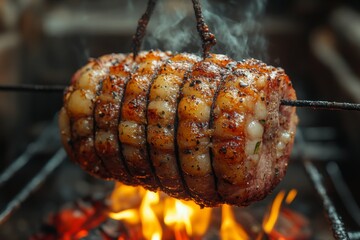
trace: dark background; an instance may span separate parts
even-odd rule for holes
[[[299,99],[360,102],[360,42],[360,2],[356,0],[309,0],[237,1],[233,0],[221,1],[209,0],[204,5],[209,12],[205,19],[219,40],[214,52],[226,54],[239,60],[248,57],[258,58],[270,64],[284,68],[292,80]],[[19,83],[51,85],[55,84],[66,85],[75,70],[84,64],[89,57],[97,57],[103,54],[114,52],[129,52],[131,48],[131,37],[135,30],[137,21],[146,7],[146,0],[127,1],[115,0],[98,1],[94,0],[41,0],[33,1],[5,0],[0,2],[0,84],[15,84]],[[338,162],[352,193],[359,203],[360,195],[357,184],[360,179],[357,173],[360,166],[360,114],[356,112],[299,109],[300,123],[299,132],[306,140],[307,148],[301,148],[298,140],[294,149],[293,172],[301,169],[298,159],[304,154],[321,166],[330,161]],[[0,92],[0,171],[10,164],[42,130],[62,106],[62,93],[18,93]],[[163,50],[200,52],[200,41],[195,28],[195,23],[190,1],[161,0],[150,23],[144,49],[159,48]],[[84,177],[91,184],[92,179],[79,171],[70,169],[77,168],[70,163],[65,168]],[[4,205],[9,194],[8,189],[0,190],[0,203]],[[288,175],[285,180],[293,184],[297,180]],[[40,195],[34,201],[41,202],[44,195]],[[348,226],[357,227],[349,219]],[[61,202],[61,198],[54,201]]]

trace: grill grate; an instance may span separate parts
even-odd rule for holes
[[[14,212],[30,195],[35,189],[39,187],[66,158],[66,152],[62,149],[58,149],[60,144],[58,137],[58,130],[56,126],[56,121],[54,120],[42,133],[34,142],[29,144],[25,151],[0,175],[0,188],[7,184],[13,179],[17,172],[26,166],[32,157],[38,153],[49,149],[53,149],[55,153],[30,180],[7,204],[0,212],[0,224],[4,223]],[[328,194],[328,189],[326,189],[324,182],[324,176],[312,162],[304,157],[302,161],[305,169],[309,177],[314,188],[322,201],[325,216],[328,220],[335,239],[360,239],[360,231],[347,231],[343,221],[331,199]],[[335,188],[343,200],[344,205],[348,205],[347,209],[352,215],[355,221],[358,221],[358,213],[359,209],[351,193],[343,179],[336,163],[330,162],[327,169],[330,175],[330,179],[334,182]],[[303,149],[304,142],[301,137],[297,139],[299,144]]]
[[[56,127],[56,117],[52,123],[44,129],[40,136],[33,142],[28,145],[26,149],[0,176],[0,187],[2,187],[6,184],[11,184],[11,180],[16,177],[16,173],[25,167],[29,162],[32,157],[39,153],[53,149],[59,148],[60,144],[58,135],[58,131]],[[63,162],[66,157],[65,151],[61,148],[56,151],[56,152],[48,161],[44,163],[43,167],[36,173],[31,178],[19,191],[6,205],[0,212],[0,224],[4,223],[17,208],[20,207],[21,203],[25,201],[34,190],[39,187],[56,168]]]

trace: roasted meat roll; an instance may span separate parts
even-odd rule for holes
[[[169,52],[153,51],[142,52],[134,59],[132,54],[113,54],[94,59],[75,73],[70,85],[64,93],[64,105],[59,114],[59,123],[63,145],[71,159],[92,175],[103,179],[119,181],[129,185],[140,185],[152,191],[160,190],[176,198],[194,201],[201,206],[210,207],[225,203],[244,207],[267,196],[284,177],[292,147],[298,118],[293,107],[279,105],[282,99],[296,100],[296,96],[290,80],[282,69],[269,66],[255,59],[235,61],[224,55],[212,54],[207,59],[202,59],[195,55],[186,53],[173,54]]]

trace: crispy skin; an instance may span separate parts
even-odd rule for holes
[[[149,103],[147,111],[147,118],[148,122],[147,129],[147,140],[150,146],[150,157],[155,169],[155,172],[160,181],[162,190],[166,192],[171,196],[184,199],[189,199],[189,195],[185,189],[181,177],[181,173],[177,163],[175,136],[175,123],[177,104],[177,100],[179,96],[179,91],[185,75],[192,67],[194,63],[200,60],[197,56],[188,54],[177,54],[171,58],[162,68],[152,84],[149,96]]]
[[[165,61],[169,57],[168,53],[157,51],[149,51],[151,52],[139,54],[137,58],[137,69],[132,75],[128,83],[125,91],[125,95],[121,111],[121,120],[119,126],[119,138],[122,145],[122,151],[128,168],[131,174],[148,189],[157,190],[159,185],[149,160],[146,143],[146,134],[145,127],[147,123],[146,118],[147,99],[149,90],[153,79],[157,76],[158,71]]]
[[[105,179],[113,179],[131,185],[140,185],[150,190],[161,190],[177,198],[193,200],[201,206],[216,206],[224,203],[241,206],[245,206],[262,199],[272,191],[285,174],[293,143],[298,120],[294,107],[280,106],[280,99],[296,100],[296,95],[289,79],[282,69],[269,66],[257,60],[251,59],[235,62],[223,55],[212,54],[210,58],[202,60],[192,54],[179,54],[172,56],[169,52],[151,51],[140,53],[135,60],[129,55],[118,54],[108,55],[92,61],[74,74],[71,84],[64,93],[64,105],[59,114],[59,123],[62,142],[69,156],[85,170],[95,176]]]
[[[82,168],[93,175],[99,177],[110,180],[111,176],[105,169],[101,161],[96,154],[94,146],[94,124],[93,120],[94,103],[95,97],[101,83],[108,73],[109,66],[123,60],[126,55],[122,54],[113,54],[107,55],[95,60],[92,60],[75,74],[72,80],[72,85],[66,91],[64,98],[64,106],[66,113],[60,114],[65,123],[68,116],[69,129],[70,129],[71,139],[66,147],[68,152],[70,150],[69,146],[71,145],[72,159],[79,163]],[[63,130],[64,133],[68,132],[68,130]],[[62,135],[66,138],[67,134]]]
[[[126,168],[123,157],[119,151],[120,145],[118,135],[118,128],[120,112],[120,108],[126,85],[131,76],[134,66],[133,55],[130,54],[122,61],[116,65],[110,67],[109,73],[102,83],[97,95],[95,106],[94,118],[95,120],[95,147],[96,153],[103,163],[106,169],[113,178],[128,185],[137,185],[138,183],[135,178],[133,178]]]
[[[213,146],[214,162],[214,167],[218,182],[218,191],[225,203],[241,206],[245,206],[255,201],[263,199],[277,184],[284,176],[293,142],[297,120],[294,108],[280,106],[280,101],[284,96],[288,99],[295,99],[295,93],[288,78],[282,70],[271,67],[253,59],[238,63],[233,70],[233,74],[229,76],[219,93],[215,103]],[[285,146],[282,150],[277,152],[277,144],[282,141]]]
[[[211,57],[194,65],[193,69],[184,83],[178,108],[178,124],[177,141],[181,167],[186,184],[190,192],[191,197],[200,205],[209,206],[214,206],[218,204],[219,198],[216,189],[216,185],[210,157],[210,139],[213,132],[209,129],[210,117],[210,113],[214,95],[223,78],[227,73],[226,65],[232,60],[222,55],[212,55]]]

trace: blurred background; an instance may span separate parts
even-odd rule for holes
[[[258,58],[270,64],[284,68],[292,80],[299,99],[339,101],[360,103],[360,0],[243,0],[239,1],[231,0],[220,1],[208,0],[203,2],[206,21],[217,37],[218,43],[214,51],[228,55],[238,60],[248,57]],[[90,58],[113,52],[130,52],[131,40],[139,18],[146,8],[146,0],[127,1],[123,0],[0,0],[0,84],[20,84],[67,85],[73,73]],[[302,189],[305,197],[309,184],[295,176],[303,171],[298,160],[304,155],[326,169],[328,162],[336,162],[340,167],[344,179],[356,201],[360,203],[360,192],[358,188],[360,161],[360,113],[356,112],[299,109],[300,123],[299,139],[294,150],[293,160],[284,184]],[[0,92],[0,172],[4,169],[27,148],[30,142],[37,138],[53,118],[62,105],[62,93],[24,93]],[[143,49],[158,48],[164,50],[196,52],[200,53],[201,43],[198,36],[190,0],[160,0],[150,22]],[[59,185],[59,181],[72,182],[63,178],[50,178],[51,187],[41,188],[19,215],[34,211],[45,213],[65,200],[73,199],[78,195],[86,195],[104,182],[97,181],[86,175],[68,160],[58,171],[60,175],[71,172],[78,179],[86,179],[68,188],[74,188],[73,192]],[[32,222],[20,217],[1,227],[0,232],[4,236],[15,229],[25,235],[32,231],[36,221],[41,222],[42,216],[36,216]],[[13,184],[0,190],[0,203],[4,207],[14,193],[17,186],[21,187],[23,182]],[[343,210],[349,228],[359,228],[358,224],[348,212]],[[27,176],[42,160],[34,160],[22,173],[21,178]],[[335,187],[329,182],[330,192],[334,192],[334,202],[341,202],[341,197],[337,196]],[[53,198],[47,198],[47,193],[59,190],[55,188],[61,188],[62,193]],[[300,146],[299,142],[304,143],[306,147]],[[310,207],[304,212],[312,212]],[[319,220],[325,226],[325,221]]]

